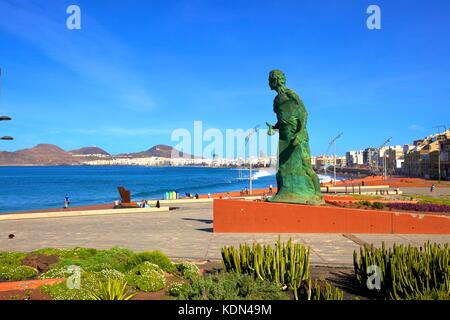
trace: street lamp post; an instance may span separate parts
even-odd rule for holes
[[[391,141],[392,137],[391,137],[388,139],[378,148],[377,153],[377,171],[379,171],[379,155],[382,148],[384,147]],[[383,175],[385,179],[387,175],[386,172],[386,151],[384,151],[383,158]]]
[[[251,196],[252,194],[252,167],[251,156],[249,156],[249,192]],[[246,136],[245,141],[246,145],[247,145],[249,141],[251,136],[258,131],[259,125],[258,125],[254,127],[250,133]]]
[[[343,134],[342,131],[340,134],[335,137],[331,142],[330,140],[329,147],[332,143],[333,144],[334,158],[334,164],[333,168],[334,176],[333,185],[336,186],[336,167],[337,163],[336,158],[336,140],[340,138]]]
[[[8,121],[12,120],[11,117],[7,116],[0,116],[0,121]],[[0,137],[0,140],[13,140],[13,138],[9,136],[2,136],[4,137]],[[1,80],[2,72],[1,67],[0,70],[0,80]],[[1,92],[1,82],[0,83],[0,94]]]

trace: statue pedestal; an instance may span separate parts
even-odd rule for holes
[[[409,213],[401,213],[390,211],[367,210],[344,208],[329,206],[314,206],[278,203],[237,200],[224,200],[214,199],[214,232],[219,233],[365,233],[388,234],[392,233],[407,234],[450,234],[450,220],[447,216],[431,215],[421,215]]]

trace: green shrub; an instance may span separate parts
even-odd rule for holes
[[[90,292],[90,295],[93,300],[129,300],[133,298],[136,294],[135,293],[131,293],[127,287],[127,282],[116,278],[112,279],[107,279],[107,281],[99,281],[98,286],[98,290],[94,290],[93,292]]]
[[[179,293],[178,299],[183,300],[289,300],[288,294],[281,291],[280,287],[274,283],[254,278],[252,275],[223,272],[203,277],[194,277],[191,286],[183,286]]]
[[[190,287],[188,284],[182,283],[174,283],[169,287],[168,292],[171,296],[178,297],[182,296],[185,297],[187,296],[187,293]]]
[[[372,202],[372,207],[376,209],[379,209],[380,210],[385,208],[385,204],[380,202],[374,202],[373,204]]]
[[[176,264],[176,267],[181,276],[186,279],[191,279],[199,275],[199,269],[195,264],[186,262],[182,262],[184,263],[180,263]]]
[[[164,288],[165,284],[165,279],[163,271],[155,264],[148,262],[143,262],[143,263],[135,267],[127,273],[125,278],[131,286],[146,292],[153,292],[158,291]]]
[[[0,279],[16,281],[21,281],[31,279],[37,276],[38,272],[38,270],[34,268],[27,266],[11,266],[8,265],[4,266],[0,266]]]
[[[59,256],[60,260],[53,268],[75,265],[79,266],[86,271],[97,272],[106,269],[114,269],[124,273],[136,265],[136,257],[134,253],[128,249],[114,248],[107,250],[100,250],[85,248],[74,248],[76,249],[64,250],[59,250],[59,252],[46,249],[48,251]]]
[[[74,273],[68,269],[70,268],[66,267],[57,267],[49,270],[45,273],[40,276],[41,279],[51,279],[62,278],[66,278],[73,274]],[[82,271],[84,270],[80,269],[81,272],[84,272]]]
[[[81,272],[80,288],[68,288],[66,281],[58,284],[52,285],[46,285],[41,287],[41,290],[51,296],[55,300],[93,300],[92,294],[100,294],[100,283],[102,279],[98,274],[94,273],[86,272]]]
[[[369,207],[371,206],[371,202],[366,200],[362,200],[364,201],[359,201],[358,204],[363,206],[367,206]]]
[[[14,266],[16,267],[22,265],[22,260],[26,257],[26,253],[14,252],[0,252],[0,267],[5,266]]]
[[[119,271],[114,269],[105,269],[98,272],[95,272],[102,280],[107,281],[108,279],[115,280],[123,280],[125,279],[125,275]]]
[[[163,270],[170,273],[175,271],[176,269],[175,265],[174,265],[166,255],[159,251],[147,251],[137,254],[137,258],[140,263],[148,261],[157,265]]]

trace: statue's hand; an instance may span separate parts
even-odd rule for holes
[[[266,124],[268,127],[268,135],[270,136],[274,135],[273,125],[270,124],[266,122]]]

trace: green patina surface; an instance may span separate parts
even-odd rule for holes
[[[307,112],[301,99],[294,91],[286,87],[286,79],[284,73],[278,70],[272,70],[269,75],[269,84],[270,88],[278,93],[274,101],[273,107],[279,121],[274,125],[267,123],[269,128],[268,134],[273,135],[275,130],[279,130],[279,142],[277,182],[278,187],[278,191],[276,195],[268,200],[272,202],[280,202],[319,205],[324,203],[320,190],[320,182],[312,167],[310,153],[308,132],[306,127],[307,119]]]

